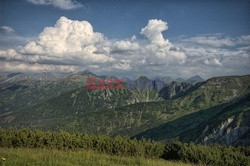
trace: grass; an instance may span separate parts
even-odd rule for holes
[[[191,164],[184,164],[186,163],[168,161],[161,159],[149,159],[138,157],[125,157],[113,156],[99,153],[92,151],[66,151],[58,150],[38,149],[16,148],[17,149],[9,148],[0,148],[0,165],[5,166],[23,166],[21,165],[30,166],[28,165],[37,166],[78,166],[99,166],[97,165],[106,166],[141,166],[139,165],[146,166],[183,166],[181,165],[187,166]]]

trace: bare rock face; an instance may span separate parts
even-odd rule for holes
[[[250,127],[246,126],[242,126],[240,127],[238,126],[234,127],[231,125],[235,119],[233,118],[235,117],[230,117],[232,118],[229,118],[215,129],[214,129],[212,133],[205,133],[208,131],[209,127],[210,126],[206,126],[201,136],[202,140],[200,141],[205,144],[211,144],[218,143],[216,144],[226,145],[249,144],[250,142],[250,140],[248,139],[243,138],[243,137],[247,137],[248,134],[249,136],[250,128]]]
[[[174,81],[172,82],[168,85],[162,88],[159,93],[160,97],[161,97],[168,100],[168,99],[172,99],[172,98],[185,92],[192,86],[191,84],[183,82],[181,83]]]

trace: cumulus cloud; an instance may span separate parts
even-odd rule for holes
[[[186,57],[183,51],[173,45],[169,40],[165,39],[164,38],[162,32],[168,29],[167,23],[161,20],[154,19],[150,20],[149,19],[147,26],[143,27],[140,33],[146,36],[150,43],[145,46],[145,48],[150,54],[155,56],[160,59],[161,62],[164,62],[171,63],[175,61],[177,61],[181,64],[185,62]]]
[[[142,29],[140,33],[146,36],[150,42],[159,45],[164,45],[168,44],[168,40],[165,40],[162,34],[162,32],[168,29],[167,23],[161,20],[153,19],[151,20],[149,20],[147,26],[143,28]]]
[[[104,41],[104,38],[102,34],[93,31],[93,27],[89,22],[85,21],[73,21],[65,17],[61,17],[57,22],[54,27],[46,27],[43,31],[39,36],[37,41],[30,42],[25,46],[21,49],[18,52],[24,55],[40,55],[40,59],[52,60],[56,58],[60,58],[62,60],[69,60],[74,61],[75,59],[77,64],[80,59],[83,63],[94,62],[104,63],[110,61],[115,61],[112,57],[105,55],[101,53],[97,53],[98,49],[95,45],[99,43]]]
[[[15,31],[12,27],[8,26],[2,26],[0,27],[3,32],[6,33],[14,33]]]
[[[74,9],[79,8],[84,6],[80,3],[74,0],[26,0],[29,2],[36,5],[51,5],[58,8],[65,10],[66,10]]]
[[[176,44],[184,50],[187,57],[185,65],[180,68],[186,71],[185,75],[186,74],[194,73],[195,72],[199,72],[199,75],[207,77],[217,76],[221,75],[246,74],[250,74],[250,68],[248,64],[250,63],[250,54],[249,45],[247,41],[248,39],[247,35],[237,37],[233,38],[225,35],[211,34],[212,35],[205,35],[210,37],[207,39],[214,39],[215,43],[211,44],[211,41],[207,42],[208,43],[203,42],[202,44],[199,42],[190,42],[197,38],[199,39],[203,38],[205,40],[204,36],[188,37],[183,37],[177,40],[178,44]],[[225,42],[229,40],[231,42]]]
[[[121,40],[123,41],[118,41],[113,43],[112,53],[125,53],[132,52],[132,53],[139,50],[140,46],[139,47],[139,43],[135,42],[127,41]]]
[[[0,50],[0,70],[17,71],[51,71],[55,70],[60,71],[76,71],[86,69],[90,69],[95,72],[102,71],[101,75],[107,73],[117,75],[157,75],[177,77],[182,77],[186,78],[198,74],[206,78],[212,76],[216,73],[221,75],[231,73],[231,74],[246,73],[250,70],[249,65],[250,56],[249,43],[249,35],[232,38],[225,36],[220,36],[214,35],[190,37],[183,38],[177,42],[171,42],[163,36],[163,32],[168,29],[167,22],[155,19],[149,21],[141,30],[139,34],[145,36],[145,39],[138,39],[135,35],[130,38],[121,40],[115,40],[109,39],[102,34],[94,31],[94,29],[88,21],[71,20],[65,17],[61,17],[53,27],[45,27],[38,37],[15,49]]]
[[[163,26],[167,24],[160,20],[149,20],[147,27],[142,28],[141,32],[149,39],[145,42],[139,41],[134,35],[131,39],[116,41],[109,40],[102,34],[94,31],[92,25],[86,21],[71,20],[65,17],[61,17],[53,27],[47,27],[41,32],[36,40],[27,43],[25,46],[15,50],[15,56],[9,56],[8,51],[4,54],[0,55],[7,60],[12,60],[25,61],[28,63],[39,63],[46,64],[71,65],[82,66],[92,64],[92,65],[107,64],[118,70],[131,70],[134,66],[143,65],[150,63],[175,64],[180,64],[184,63],[186,57],[183,51],[176,47],[167,40],[163,38],[162,32],[165,28],[160,28],[161,22]],[[154,42],[155,38],[159,38],[163,40],[160,43]],[[155,34],[154,38],[149,34]]]

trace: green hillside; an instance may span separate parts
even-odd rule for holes
[[[46,130],[58,130],[62,129],[72,132],[82,132],[94,134],[107,134],[112,136],[117,135],[142,136],[147,138],[159,140],[176,139],[183,141],[195,141],[202,142],[202,139],[195,138],[201,134],[200,126],[202,122],[206,122],[209,118],[214,119],[213,117],[225,107],[238,100],[249,92],[250,75],[247,76],[230,76],[213,78],[190,87],[187,91],[172,98],[174,99],[164,101],[160,96],[159,91],[152,89],[143,90],[139,89],[132,90],[125,88],[121,90],[114,89],[98,90],[88,90],[83,87],[63,93],[59,96],[36,105],[15,111],[1,114],[1,126],[6,127],[25,127],[38,128]],[[249,117],[244,115],[249,113],[249,105],[244,103],[244,110],[239,109],[242,113],[241,117]],[[184,132],[191,133],[195,128],[196,136],[185,134]],[[166,130],[161,130],[165,123],[168,126]],[[227,120],[225,119],[218,119],[219,124]],[[242,124],[245,120],[237,122]],[[239,115],[235,114],[236,118]],[[249,124],[244,125],[249,127]],[[247,130],[243,132],[248,132],[248,128]],[[233,114],[235,113],[233,108]]]
[[[5,113],[14,111],[35,105],[41,103],[58,96],[64,93],[79,87],[85,86],[81,83],[79,83],[71,81],[51,81],[29,80],[22,80],[16,82],[4,83],[0,84],[0,96],[1,100],[0,105],[0,113]]]
[[[188,142],[192,141],[198,143],[217,143],[225,145],[236,144],[249,144],[250,108],[250,94],[248,94],[230,102],[219,105],[214,107],[189,114],[168,122],[156,127],[143,132],[135,137],[141,138],[141,137],[164,141],[171,140],[179,140],[183,142]]]

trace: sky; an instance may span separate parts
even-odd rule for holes
[[[167,1],[159,0],[154,1],[144,0],[40,0],[0,0],[0,71],[18,72],[42,72],[49,71],[76,72],[88,69],[100,75],[133,76],[145,75],[150,76],[166,76],[187,78],[194,75],[199,75],[205,78],[226,75],[241,75],[250,74],[250,0],[223,0],[219,1],[211,0],[171,0]]]

